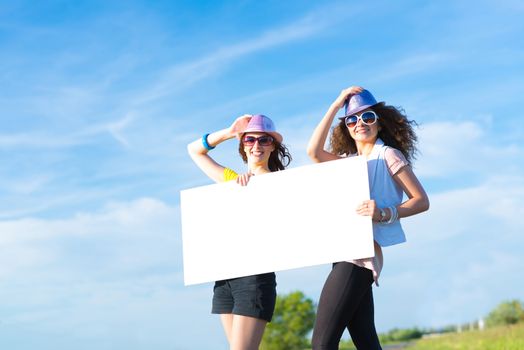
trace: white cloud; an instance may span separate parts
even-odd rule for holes
[[[471,230],[483,231],[498,222],[515,231],[520,224],[519,219],[524,212],[524,184],[521,178],[502,177],[488,179],[483,183],[473,187],[447,191],[440,193],[430,194],[431,208],[430,212],[413,219],[417,221],[424,220],[427,225],[424,235],[424,239],[444,240],[454,235],[467,233]],[[419,221],[416,226],[423,223]]]
[[[409,53],[409,55],[398,57],[374,72],[369,81],[370,85],[383,84],[385,83],[389,84],[393,81],[404,79],[408,77],[438,71],[457,60],[456,56],[449,52],[442,51],[438,52],[429,52]]]
[[[32,274],[41,269],[49,271],[59,277],[64,271],[85,268],[96,278],[105,273],[113,272],[117,270],[132,273],[137,269],[145,269],[157,267],[166,262],[180,264],[180,258],[173,255],[179,247],[179,239],[176,235],[178,224],[178,208],[172,208],[157,200],[145,198],[126,204],[118,203],[108,204],[101,212],[91,213],[79,213],[69,219],[37,219],[29,218],[7,221],[0,221],[0,249],[4,252],[0,255],[2,276],[15,279],[19,274],[18,266],[24,266],[24,272]],[[93,259],[93,268],[83,264]],[[102,264],[106,269],[102,271],[97,270]]]
[[[289,25],[279,28],[272,29],[256,37],[241,42],[218,48],[210,55],[195,59],[190,62],[176,64],[166,69],[160,74],[160,78],[152,85],[140,92],[140,96],[134,99],[135,104],[143,104],[163,97],[177,91],[180,91],[197,82],[225,69],[230,63],[244,56],[290,42],[305,38],[316,33],[326,24],[311,20],[311,16],[307,16]]]
[[[46,148],[66,148],[83,144],[95,143],[95,136],[106,135],[110,135],[123,145],[128,147],[128,143],[121,134],[124,129],[129,126],[133,119],[132,115],[127,115],[119,119],[108,122],[102,122],[92,125],[67,132],[63,130],[47,130],[44,132],[36,131],[21,133],[0,135],[0,147],[5,148],[35,148],[39,149]]]
[[[188,319],[198,319],[200,323],[215,328],[214,338],[222,336],[218,320],[209,316],[210,286],[202,285],[189,289],[182,286],[181,247],[179,209],[152,198],[143,198],[127,203],[110,203],[96,212],[83,212],[65,219],[47,219],[27,218],[0,222],[0,297],[9,308],[2,313],[2,329],[11,331],[24,330],[33,337],[55,337],[60,334],[67,334],[66,340],[73,343],[81,339],[92,345],[99,341],[123,345],[135,342],[135,348],[146,348],[150,344],[180,343],[173,330],[184,328]],[[206,334],[195,334],[202,337]]]
[[[25,178],[20,178],[20,175],[15,179],[2,178],[2,184],[0,184],[0,188],[5,191],[14,193],[22,195],[27,195],[35,192],[41,189],[48,183],[52,180],[52,176],[47,174],[40,174]]]
[[[488,124],[481,125],[477,122],[469,120],[424,123],[417,131],[419,136],[420,154],[415,164],[417,175],[431,177],[445,177],[456,176],[461,173],[465,176],[479,175],[490,176],[503,173],[507,170],[514,169],[516,164],[515,159],[524,157],[524,150],[521,146],[514,143],[499,144],[493,136],[492,125]],[[523,168],[518,168],[521,173]]]

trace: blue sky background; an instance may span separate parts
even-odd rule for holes
[[[385,249],[385,264],[380,287],[375,289],[376,323],[380,333],[395,327],[436,327],[478,319],[505,299],[524,299],[523,260],[524,175],[523,116],[520,106],[524,92],[524,6],[521,1],[323,1],[154,1],[0,1],[0,347],[10,349],[224,349],[228,347],[217,316],[209,315],[212,284],[183,287],[179,209],[179,190],[211,183],[189,160],[185,145],[202,134],[228,126],[239,114],[265,113],[275,121],[294,157],[293,167],[309,164],[304,148],[316,124],[342,88],[359,84],[371,90],[378,99],[402,108],[419,123],[420,153],[414,169],[429,193],[432,207],[428,213],[403,220],[409,243]],[[280,294],[300,289],[316,301],[330,266],[321,266],[277,273]],[[220,162],[242,172],[244,167],[236,153],[236,142],[230,141],[212,152]]]

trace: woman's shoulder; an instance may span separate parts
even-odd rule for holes
[[[237,173],[233,170],[225,166],[223,175],[224,177],[224,181],[229,181],[234,180],[238,177],[238,173]]]
[[[393,147],[384,145],[386,146],[383,147],[385,148],[384,152],[385,158],[389,158],[394,157],[405,159],[405,158],[401,151]]]
[[[405,166],[410,165],[401,151],[395,148],[386,145],[384,152],[384,158],[390,172],[392,176],[394,175],[401,169]]]

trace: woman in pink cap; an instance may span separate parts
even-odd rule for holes
[[[330,107],[316,128],[309,142],[308,154],[314,162],[322,162],[334,160],[349,156],[361,155],[367,157],[371,200],[364,201],[358,208],[354,208],[359,215],[366,215],[372,217],[375,256],[371,258],[335,263],[324,285],[319,301],[312,341],[313,349],[337,349],[343,332],[347,328],[357,349],[381,349],[374,323],[374,311],[372,289],[373,281],[378,287],[378,280],[383,264],[382,247],[389,246],[405,242],[405,235],[398,219],[418,214],[429,209],[429,201],[424,189],[410,167],[416,151],[417,138],[412,126],[413,121],[409,121],[403,113],[394,107],[377,102],[371,93],[363,88],[354,86],[343,90]],[[333,130],[330,140],[330,149],[325,151],[324,146],[336,113],[345,105],[345,113]],[[408,198],[403,201],[404,193]]]
[[[276,171],[284,170],[291,160],[291,156],[286,148],[282,143],[283,138],[276,130],[274,124],[271,119],[263,115],[243,115],[235,120],[233,124],[228,128],[204,135],[188,145],[188,152],[193,160],[207,176],[216,182],[223,182],[233,180],[244,186],[248,183],[250,176],[257,176]],[[276,282],[274,272],[219,281],[215,282],[212,309],[212,313],[221,315],[221,320],[231,349],[242,350],[251,350],[258,349],[266,324],[271,321],[276,301]],[[239,175],[231,169],[219,164],[207,153],[219,144],[235,137],[240,139],[239,152],[243,160],[248,166],[247,173]]]

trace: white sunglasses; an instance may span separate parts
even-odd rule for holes
[[[362,113],[346,116],[344,120],[347,127],[352,128],[356,126],[358,122],[360,119],[362,123],[366,125],[373,125],[379,118],[375,112],[373,111],[366,111]]]

